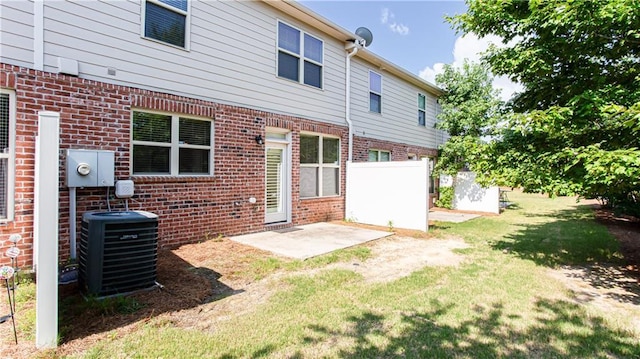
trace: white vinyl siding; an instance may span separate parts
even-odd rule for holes
[[[211,175],[213,168],[213,128],[211,120],[185,117],[179,115],[142,111],[132,111],[132,175]]]
[[[0,222],[4,222],[13,220],[14,208],[14,170],[15,138],[16,102],[15,93],[11,91],[0,89]]]
[[[45,5],[45,44],[44,71],[57,72],[58,56],[77,60],[79,64],[79,77],[157,91],[272,112],[292,115],[344,126],[345,51],[343,42],[329,37],[323,38],[323,92],[311,86],[300,86],[289,81],[277,81],[275,76],[277,36],[276,25],[279,18],[306,33],[315,34],[312,28],[285,16],[269,5],[253,1],[194,1],[190,3],[190,51],[142,38],[141,3],[128,1],[88,2],[46,1]],[[115,69],[115,75],[109,75],[108,68]]]
[[[436,117],[436,99],[435,95],[398,78],[391,74],[383,71],[380,72],[383,77],[383,109],[382,114],[370,112],[369,94],[370,90],[369,77],[371,65],[358,58],[352,60],[351,94],[351,118],[356,131],[365,133],[367,137],[393,142],[430,148],[437,148],[443,136],[433,128]],[[416,93],[424,93],[426,102],[425,117],[425,126],[417,126],[416,103]]]
[[[2,62],[27,67],[33,67],[34,53],[34,44],[33,40],[34,32],[34,4],[30,1],[2,1],[0,15],[0,57]]]

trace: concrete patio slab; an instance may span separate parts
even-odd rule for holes
[[[303,260],[340,249],[349,247],[377,239],[392,235],[390,232],[366,229],[343,225],[322,222],[279,230],[262,232],[231,237],[231,240],[284,256]]]
[[[428,214],[428,220],[431,221],[452,222],[459,223],[467,221],[474,218],[480,217],[480,215],[476,214],[462,213],[442,211],[430,211]]]

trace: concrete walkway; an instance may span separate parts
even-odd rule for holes
[[[386,231],[371,230],[344,225],[326,223],[322,222],[308,225],[298,226],[281,230],[262,232],[232,237],[231,240],[271,252],[277,254],[302,260],[316,256],[388,236],[394,234]]]
[[[452,222],[459,223],[467,221],[474,218],[480,217],[480,215],[476,214],[461,213],[444,211],[430,211],[428,214],[428,220],[431,221]]]

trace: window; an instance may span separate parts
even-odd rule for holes
[[[316,38],[295,28],[278,21],[278,76],[284,78],[322,89],[323,69],[323,42]]]
[[[15,144],[14,139],[15,113],[15,93],[0,89],[0,221],[7,221],[13,219],[13,206],[14,200],[13,196],[14,176],[14,160],[13,160]]]
[[[188,31],[190,18],[188,9],[189,5],[187,0],[146,0],[144,8],[144,37],[154,39],[165,43],[184,48],[187,48],[189,33]]]
[[[381,113],[381,105],[382,83],[382,76],[370,70],[369,75],[369,80],[370,94],[369,93],[370,112]]]
[[[172,115],[134,111],[132,127],[133,149],[133,174],[170,175],[209,175],[212,171],[212,122],[208,120],[188,118]]]
[[[390,153],[389,151],[377,150],[369,150],[368,155],[368,161],[373,162],[377,162],[390,161]]]
[[[426,99],[425,95],[421,94],[418,94],[418,124],[422,126],[426,126]]]
[[[338,138],[334,138],[315,135],[303,135],[300,136],[300,198],[334,196],[339,195],[340,175],[340,142]]]

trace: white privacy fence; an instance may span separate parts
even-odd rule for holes
[[[429,182],[428,163],[426,159],[422,161],[385,162],[347,162],[346,219],[361,223],[427,231],[428,227],[428,218]]]
[[[453,208],[459,210],[485,212],[500,214],[500,198],[499,187],[493,186],[486,188],[481,187],[475,180],[476,176],[475,172],[459,172],[454,184],[451,176],[442,176],[440,182],[440,187],[454,186]]]

